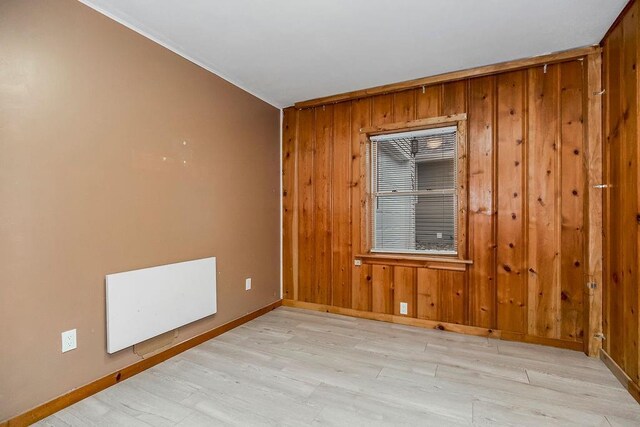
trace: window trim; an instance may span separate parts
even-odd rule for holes
[[[468,180],[467,169],[467,148],[468,144],[467,135],[467,114],[462,114],[453,115],[395,123],[360,129],[361,169],[360,179],[361,183],[361,203],[363,211],[361,217],[361,250],[364,255],[371,256],[385,256],[422,257],[426,256],[437,259],[466,260],[468,250],[467,231],[467,207],[468,203],[467,184]],[[367,154],[371,148],[371,136],[423,130],[443,127],[455,125],[457,138],[457,175],[456,179],[457,209],[457,254],[442,254],[410,251],[372,251],[372,212],[373,194],[371,190],[372,186],[372,171],[367,163]]]

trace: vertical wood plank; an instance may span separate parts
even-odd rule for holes
[[[495,328],[495,260],[494,254],[495,248],[493,219],[494,215],[493,185],[494,167],[494,107],[495,77],[490,76],[471,80],[469,86],[469,110],[468,114],[469,128],[469,140],[473,142],[473,148],[469,154],[469,181],[468,185],[469,203],[468,207],[469,237],[469,255],[474,262],[469,271],[469,323],[474,326],[489,328]]]
[[[408,90],[393,94],[393,122],[399,122],[415,120],[416,92],[415,90]]]
[[[525,88],[526,75],[524,71],[517,71],[497,76],[497,117],[498,127],[497,131],[498,169],[499,177],[508,177],[508,179],[498,179],[496,183],[497,207],[497,328],[502,330],[519,333],[525,333],[526,287],[526,268],[525,257],[526,235],[525,209],[526,193],[526,174],[524,154],[524,146]]]
[[[371,97],[351,102],[351,189],[350,197],[351,209],[351,241],[354,255],[362,253],[361,242],[361,217],[363,207],[361,203],[361,191],[364,191],[364,183],[361,179],[362,172],[361,167],[362,162],[360,141],[360,129],[371,125]],[[352,308],[359,310],[371,310],[371,267],[360,267],[353,265],[353,259],[351,260],[352,268]]]
[[[610,263],[609,259],[611,251],[610,237],[610,193],[607,189],[603,189],[602,194],[602,278],[601,286],[602,300],[602,333],[606,336],[611,336],[609,331],[610,305],[609,291],[610,287],[610,274],[609,276]],[[602,95],[602,107],[603,111],[602,132],[602,181],[598,184],[607,183],[611,183],[610,170],[610,148],[609,139],[611,124],[611,118],[609,117],[610,105],[609,99],[610,95],[610,91],[606,91]],[[603,41],[602,60],[602,87],[610,87],[610,63],[609,54],[610,48],[609,37]],[[602,340],[601,344],[602,348],[611,356],[611,352],[608,340]]]
[[[416,118],[420,119],[437,117],[441,115],[442,85],[436,85],[432,86],[427,86],[423,89],[421,88],[416,90]]]
[[[619,222],[622,236],[621,259],[621,272],[624,300],[623,308],[625,371],[636,384],[640,381],[639,370],[638,336],[639,332],[638,275],[638,223],[636,217],[640,213],[638,209],[638,102],[638,51],[639,5],[637,1],[629,10],[622,21],[623,44],[622,49],[622,133],[620,163],[622,178],[620,185],[621,198]],[[634,230],[632,238],[627,234]]]
[[[407,317],[416,317],[416,297],[417,293],[416,286],[416,268],[410,267],[403,267],[395,266],[393,274],[393,287],[394,309],[393,313],[397,315],[402,315],[400,309],[400,303],[402,302],[407,303]]]
[[[602,60],[602,87],[611,88],[602,94],[602,106],[604,119],[602,123],[602,150],[603,154],[602,165],[602,179],[600,183],[612,184],[611,175],[611,125],[613,121],[611,115],[611,95],[613,91],[612,72],[613,62],[611,58],[612,44],[611,39],[619,30],[619,26],[612,30],[611,35],[606,38],[603,43]],[[611,302],[610,293],[612,285],[610,272],[611,268],[610,261],[612,245],[610,241],[611,225],[611,191],[607,189],[602,189],[602,212],[602,252],[602,332],[605,337],[611,337],[610,324],[611,312],[610,308]],[[612,351],[610,347],[611,339],[601,341],[602,348],[613,358]]]
[[[629,264],[633,270],[631,282],[631,308],[630,313],[633,319],[629,327],[636,331],[629,334],[633,339],[633,347],[634,365],[632,370],[628,371],[628,374],[636,384],[634,398],[640,402],[640,291],[638,283],[640,273],[638,269],[640,265],[640,217],[640,150],[638,146],[640,138],[640,112],[638,107],[640,84],[638,61],[640,54],[640,5],[636,0],[632,9],[632,24],[634,33],[632,38],[634,55],[630,69],[635,79],[632,84],[634,88],[631,95],[632,105],[629,109],[629,120],[633,121],[632,136],[627,138],[633,141],[631,149],[633,164],[629,166],[633,172],[631,182],[634,194],[633,203],[635,218],[633,222],[633,213],[628,219],[630,223],[636,226],[635,232],[632,236],[633,259],[629,260]]]
[[[364,311],[372,311],[372,279],[373,275],[372,270],[372,266],[368,264],[363,264],[363,265],[353,270],[356,274],[352,277],[352,282],[357,280],[359,283],[352,285],[352,308]]]
[[[394,309],[393,290],[392,286],[393,280],[393,268],[385,265],[372,265],[372,312],[394,314]]]
[[[313,293],[315,303],[324,304],[331,304],[332,277],[331,252],[332,231],[331,226],[331,198],[332,184],[331,180],[332,160],[333,116],[333,106],[316,107],[316,114],[315,130],[316,134],[314,164],[314,207],[315,223],[314,230],[315,256],[313,261],[314,269]]]
[[[333,130],[333,146],[331,182],[332,197],[331,201],[332,225],[332,260],[331,265],[332,283],[332,305],[347,308],[351,308],[351,276],[352,270],[351,239],[351,169],[352,165],[351,142],[351,124],[350,120],[351,110],[351,104],[347,102],[334,105]]]
[[[417,290],[416,313],[417,318],[431,320],[442,320],[439,311],[440,304],[439,301],[439,279],[438,270],[423,268],[419,268],[417,271]]]
[[[465,324],[466,311],[464,294],[465,280],[465,273],[445,270],[437,270],[438,274],[439,290],[439,302],[440,310],[439,315],[443,321],[452,323]]]
[[[393,105],[394,97],[392,93],[387,95],[379,95],[372,98],[373,107],[372,114],[372,126],[380,125],[388,123],[393,123],[394,121],[393,114],[394,116],[394,109]]]
[[[298,150],[298,178],[297,187],[299,191],[298,202],[298,248],[299,252],[298,261],[298,298],[305,302],[315,302],[313,289],[314,277],[315,244],[314,199],[314,161],[315,139],[315,109],[306,109],[298,111]]]
[[[583,323],[584,251],[584,230],[583,211],[585,199],[584,194],[583,147],[584,138],[583,127],[583,61],[571,61],[559,64],[560,72],[561,168],[561,257],[560,261],[561,275],[561,340],[581,341],[583,337]]]
[[[602,322],[604,305],[603,300],[603,190],[595,187],[603,183],[602,107],[601,82],[602,58],[598,53],[587,56],[585,70],[587,83],[586,87],[585,106],[587,119],[586,132],[587,130],[585,153],[586,199],[584,206],[586,227],[585,225],[587,246],[585,251],[586,263],[586,281],[597,284],[595,288],[585,288],[585,310],[584,323],[585,327],[584,350],[586,354],[593,357],[597,356],[602,345],[602,341],[595,336],[603,332]]]
[[[529,69],[528,75],[529,99],[528,189],[529,221],[528,264],[528,332],[533,335],[551,338],[560,338],[560,322],[559,239],[560,234],[558,205],[559,200],[558,187],[559,175],[558,95],[559,75],[559,65]]]
[[[624,286],[621,262],[622,241],[624,240],[624,232],[621,227],[621,211],[624,194],[621,188],[622,168],[623,164],[621,156],[622,146],[623,117],[622,102],[622,25],[619,25],[610,35],[607,41],[607,69],[609,75],[607,89],[605,93],[607,101],[607,152],[611,154],[607,162],[607,182],[611,186],[606,193],[609,207],[608,211],[607,262],[607,273],[606,288],[608,308],[606,320],[607,324],[605,345],[608,353],[621,367],[625,367],[624,336],[624,324],[623,320],[624,306]]]
[[[294,108],[283,109],[282,150],[282,187],[283,221],[282,236],[283,242],[283,298],[292,300],[295,296],[294,287],[294,258],[297,259],[297,224],[294,224],[294,220],[297,216],[294,202],[295,194],[296,170],[296,159],[297,155],[296,140],[297,112]]]
[[[441,115],[450,115],[463,113],[467,112],[467,91],[468,79],[459,81],[444,83],[442,87],[442,97],[441,104],[442,106]]]

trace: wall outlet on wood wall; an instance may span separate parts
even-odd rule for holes
[[[407,315],[408,311],[408,304],[405,302],[400,302],[400,314],[405,315]]]

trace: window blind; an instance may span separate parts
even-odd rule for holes
[[[371,150],[368,154],[371,168],[372,211],[372,250],[380,252],[413,252],[443,254],[457,254],[457,169],[457,128],[453,126],[441,128],[376,136],[371,137]]]

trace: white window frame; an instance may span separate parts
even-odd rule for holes
[[[361,149],[360,153],[361,165],[360,183],[361,209],[360,256],[382,257],[386,259],[394,259],[399,262],[431,262],[439,260],[461,261],[467,263],[468,245],[468,216],[467,212],[468,200],[468,178],[467,174],[468,166],[467,154],[468,150],[467,129],[467,117],[465,113],[451,115],[366,127],[360,129],[361,139],[360,143]],[[373,207],[371,161],[371,138],[378,135],[397,133],[442,127],[457,126],[457,223],[457,255],[433,254],[419,252],[397,251],[392,252],[385,250],[372,252],[373,229],[372,222]]]
[[[408,130],[392,133],[370,136],[371,147],[370,176],[372,202],[370,207],[371,211],[371,253],[404,253],[411,254],[458,256],[458,242],[457,238],[458,230],[457,218],[458,214],[458,196],[457,192],[458,184],[457,168],[458,144],[454,143],[453,166],[454,181],[451,189],[402,191],[403,192],[387,191],[378,191],[377,186],[378,180],[377,145],[400,138],[409,139],[416,137],[431,136],[442,134],[449,134],[454,132],[457,140],[459,128],[455,125],[447,125],[428,129],[418,130]],[[378,248],[376,244],[377,217],[376,213],[379,197],[415,197],[434,194],[452,194],[454,199],[453,213],[454,223],[454,251],[425,249],[423,250],[413,249]]]

